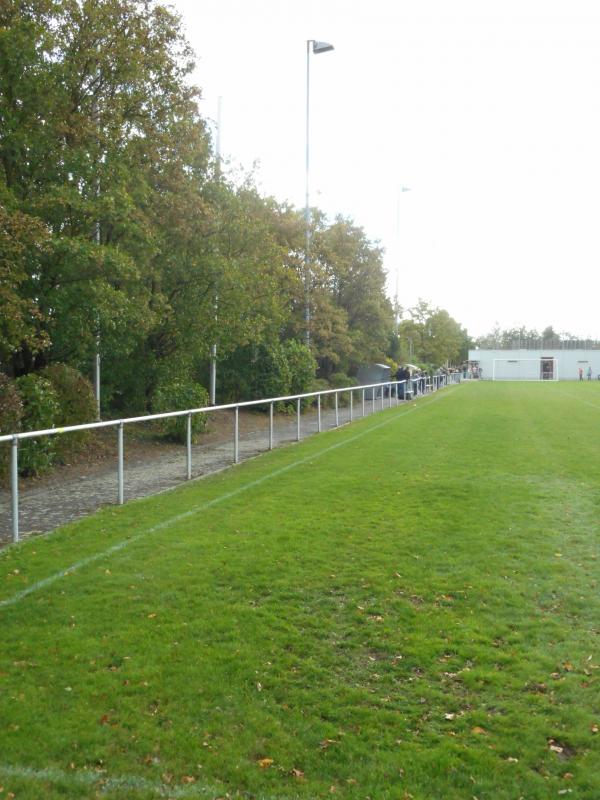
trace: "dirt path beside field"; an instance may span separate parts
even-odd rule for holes
[[[21,479],[19,486],[19,525],[21,538],[42,533],[117,502],[117,430],[103,428],[96,436],[84,459],[80,457],[77,462],[55,468],[50,474],[39,479]],[[155,494],[185,482],[187,472],[186,449],[184,445],[169,443],[148,437],[144,438],[131,426],[126,426],[124,440],[124,487],[125,501]],[[209,474],[231,465],[234,459],[234,412],[220,411],[210,416],[207,430],[192,450],[192,478]],[[269,450],[269,420],[267,414],[241,410],[239,417],[239,461]],[[276,414],[274,421],[274,447],[297,440],[297,421],[295,415]],[[4,488],[0,493],[0,547],[12,540],[12,529],[10,493]],[[316,410],[301,413],[301,438],[317,433],[318,425]],[[321,413],[322,431],[336,426],[335,411],[328,408]],[[339,425],[349,422],[349,408],[339,408]],[[360,418],[362,411],[361,404],[355,404],[354,418]],[[373,401],[367,401],[365,411],[367,415],[373,413]],[[375,411],[382,407],[379,399],[375,405]]]

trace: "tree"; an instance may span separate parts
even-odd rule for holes
[[[47,236],[46,247],[36,253],[37,263],[30,263],[26,280],[14,270],[12,285],[18,284],[23,304],[35,304],[40,336],[49,346],[32,348],[26,337],[13,350],[6,370],[23,373],[57,359],[83,368],[90,364],[99,331],[109,384],[111,366],[138,350],[163,310],[162,299],[153,294],[153,276],[164,255],[155,223],[161,212],[176,206],[183,177],[200,184],[209,166],[209,140],[195,103],[197,91],[185,83],[191,67],[191,53],[181,33],[177,16],[159,4],[134,0],[30,0],[3,7],[0,54],[4,68],[0,74],[0,189],[9,207],[36,220]]]
[[[34,299],[24,296],[23,288],[27,282],[29,276],[37,268],[40,258],[48,244],[47,232],[39,220],[18,211],[10,213],[6,207],[0,205],[0,363],[9,363],[22,351],[26,349],[29,353],[36,354],[45,350],[49,345],[49,339],[42,326],[42,316]]]
[[[460,362],[467,357],[470,340],[467,331],[444,310],[432,307],[421,298],[415,307],[408,309],[409,318],[402,320],[399,327],[399,333],[403,360],[409,362],[413,360],[435,367]]]
[[[259,194],[251,178],[224,177],[214,158],[210,137],[197,105],[198,90],[187,82],[194,63],[176,13],[156,0],[15,0],[0,5],[0,326],[0,368],[8,374],[23,375],[60,361],[89,375],[99,340],[102,359],[102,394],[105,411],[141,411],[150,408],[158,386],[205,381],[211,344],[218,343],[219,358],[230,363],[262,353],[276,365],[289,356],[304,383],[316,357],[321,375],[353,371],[360,363],[383,359],[394,327],[393,310],[386,296],[381,247],[351,220],[338,216],[331,224],[319,210],[313,212],[312,314],[311,353],[304,352],[304,219],[296,209]]]
[[[313,293],[312,292],[314,325],[313,337],[316,354],[324,374],[328,374],[335,369],[352,373],[362,364],[382,358],[387,348],[390,331],[393,325],[393,312],[391,304],[385,293],[386,276],[383,267],[381,248],[368,240],[362,228],[354,224],[352,220],[338,216],[332,225],[326,225],[324,219],[317,216],[320,225],[313,238],[315,255]],[[335,358],[330,347],[334,341]]]

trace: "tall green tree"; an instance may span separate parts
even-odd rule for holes
[[[25,372],[54,358],[81,364],[90,363],[98,331],[106,357],[120,356],[134,347],[156,312],[150,301],[147,275],[159,253],[153,223],[169,180],[173,186],[180,175],[206,168],[209,153],[208,138],[195,106],[195,92],[184,80],[191,69],[190,52],[181,34],[177,16],[157,3],[120,0],[28,0],[3,6],[0,54],[4,69],[0,71],[0,185],[13,207],[42,221],[51,238],[23,289],[38,310],[50,348],[32,351],[26,339],[13,357],[13,370]]]
[[[415,306],[407,310],[408,317],[400,322],[399,333],[401,360],[409,362],[414,361],[435,367],[459,363],[467,357],[470,340],[467,331],[444,310],[431,306],[421,298]]]
[[[370,241],[362,228],[354,224],[352,220],[338,216],[330,226],[320,217],[320,227],[313,237],[315,250],[313,302],[315,323],[313,333],[316,353],[324,375],[336,370],[352,373],[362,364],[381,358],[386,351],[393,322],[393,310],[385,291],[386,276],[383,266],[383,253],[378,244]]]

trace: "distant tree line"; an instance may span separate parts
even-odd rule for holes
[[[600,349],[600,342],[592,339],[582,339],[568,332],[558,332],[550,325],[540,332],[534,329],[530,329],[525,326],[503,329],[496,325],[491,332],[483,336],[475,338],[473,342],[473,346],[484,349]]]

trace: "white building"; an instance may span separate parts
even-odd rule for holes
[[[477,370],[481,379],[496,380],[579,380],[581,368],[584,381],[588,379],[588,372],[591,367],[591,380],[600,379],[600,349],[499,349],[495,350],[473,349],[469,351],[469,364]]]

